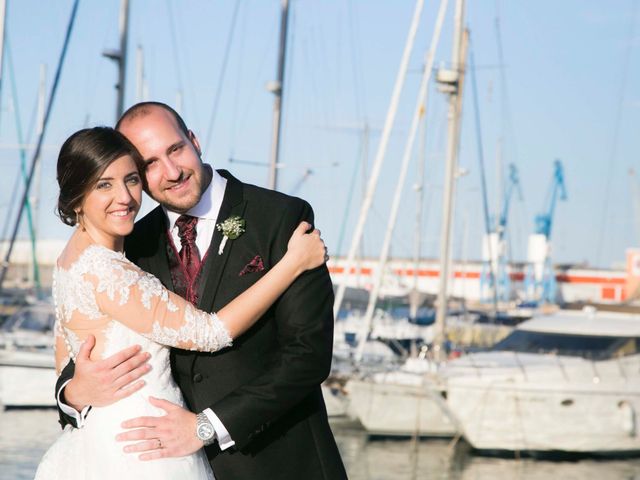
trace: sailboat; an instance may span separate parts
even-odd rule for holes
[[[437,374],[444,351],[444,321],[447,314],[447,296],[452,208],[456,163],[460,129],[461,96],[463,84],[467,33],[462,33],[464,1],[458,0],[456,4],[454,38],[454,47],[452,55],[452,69],[439,69],[436,79],[442,92],[449,96],[449,137],[444,198],[444,205],[441,247],[440,290],[437,305],[438,310],[433,332],[432,349],[425,346],[417,358],[409,358],[401,368],[387,373],[380,373],[357,379],[351,379],[346,386],[350,401],[350,407],[370,435],[423,436],[454,436],[458,428],[446,405],[446,393]],[[427,57],[418,105],[422,108],[425,99],[431,64],[447,4],[444,0],[440,7],[430,51]]]
[[[53,346],[53,332],[55,317],[53,306],[50,302],[41,302],[25,306],[7,319],[0,329],[0,405],[7,407],[55,407],[55,400],[53,395],[56,379]]]
[[[358,419],[369,435],[397,436],[452,437],[458,430],[455,420],[450,414],[447,407],[445,390],[438,377],[436,364],[422,355],[415,358],[409,358],[400,368],[385,372],[376,373],[365,378],[349,380],[345,387],[349,397],[349,409]]]
[[[29,304],[4,321],[0,333],[0,402],[6,407],[39,407],[56,405],[52,394],[56,379],[53,346],[54,310],[52,301],[48,299]],[[50,115],[67,49],[79,2],[76,0],[73,5],[62,50],[48,101],[45,107],[44,94],[44,82],[41,81],[40,107],[38,139],[28,174],[23,163],[24,192],[18,204],[19,209],[3,264],[0,269],[0,293],[6,293],[3,289],[10,264],[11,257],[25,208],[29,212],[30,204],[29,197],[30,187],[37,176],[39,159]],[[34,262],[34,281],[38,286],[37,264],[35,258],[35,244],[31,243]],[[34,243],[33,227],[30,223],[30,232]],[[31,222],[30,212],[28,217]]]

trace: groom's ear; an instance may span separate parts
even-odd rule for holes
[[[196,136],[193,132],[193,131],[189,130],[188,133],[188,137],[190,141],[196,150],[199,156],[203,155],[202,154],[202,151],[200,145],[200,144]]]

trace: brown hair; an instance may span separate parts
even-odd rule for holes
[[[111,127],[94,127],[78,131],[69,137],[62,146],[58,157],[57,168],[57,179],[60,190],[56,211],[62,222],[73,227],[77,221],[76,209],[81,206],[84,198],[110,164],[121,157],[128,155],[132,157],[136,164],[142,180],[144,181],[144,162],[138,151],[126,137]]]

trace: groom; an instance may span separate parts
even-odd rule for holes
[[[152,403],[168,412],[162,417],[149,417],[127,420],[118,441],[139,441],[126,447],[128,452],[144,452],[141,457],[150,460],[163,457],[187,455],[204,446],[217,479],[342,479],[347,477],[328,422],[320,385],[330,371],[333,338],[332,287],[325,265],[301,275],[263,317],[229,349],[212,354],[171,349],[172,371],[191,412],[163,400],[151,399]],[[217,311],[260,278],[284,254],[291,232],[303,220],[313,223],[312,208],[302,200],[243,183],[225,171],[216,171],[202,163],[199,141],[176,112],[162,103],[144,102],[131,107],[115,126],[138,148],[146,164],[146,190],[160,205],[137,223],[125,246],[127,256],[142,268],[157,276],[165,286],[184,296],[206,311]],[[78,356],[77,365],[69,364],[55,386],[61,406],[61,423],[82,424],[92,405],[109,404],[141,387],[142,382],[129,383],[144,373],[144,355],[132,348],[106,360],[92,361],[88,357],[92,344],[86,344]],[[195,218],[189,248],[201,253],[194,282],[190,281],[179,251],[188,242],[180,225],[183,213]],[[245,232],[237,237],[224,239],[217,225],[233,218],[244,221]],[[129,390],[119,388],[128,383]]]

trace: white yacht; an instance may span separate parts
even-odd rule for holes
[[[447,404],[466,438],[473,447],[479,450],[584,452],[606,454],[640,452],[640,315],[598,312],[592,309],[581,311],[561,311],[553,315],[535,318],[519,325],[511,334],[488,351],[468,355],[449,362],[444,371],[447,393]]]
[[[329,377],[322,385],[324,399],[329,417],[346,416],[352,418],[356,416],[350,407],[350,400],[344,385],[349,379],[367,372],[373,372],[399,365],[401,360],[399,355],[386,343],[376,340],[368,340],[363,347],[362,357],[357,363],[355,359],[357,346],[352,338],[339,332],[334,337],[332,371]]]
[[[369,435],[431,437],[453,437],[457,431],[457,426],[446,405],[446,395],[437,375],[435,364],[426,358],[418,357],[408,359],[402,367],[385,372],[376,373],[361,379],[355,378],[349,380],[345,387],[348,394],[350,411],[355,415]]]
[[[345,388],[349,402],[349,414],[357,418],[369,435],[412,437],[452,437],[458,432],[458,428],[447,407],[445,387],[440,378],[436,364],[426,356],[428,349],[423,343],[421,355],[409,357],[402,366],[387,362],[383,371],[374,372],[350,379]],[[512,330],[512,326],[502,324],[480,323],[481,318],[476,312],[466,316],[463,312],[454,312],[447,316],[447,337],[457,345],[494,345],[498,339],[502,339]],[[430,343],[433,339],[434,327],[432,324],[424,328],[431,328],[431,336],[416,337],[425,343]]]
[[[55,316],[52,304],[43,302],[23,307],[5,321],[0,329],[0,406],[9,407],[46,407],[55,406],[54,391],[56,379],[53,346],[54,339],[53,330]]]

